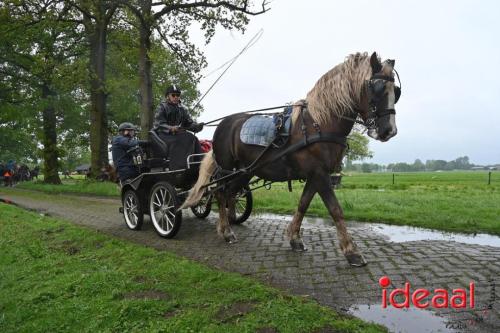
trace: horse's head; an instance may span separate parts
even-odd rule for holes
[[[368,135],[373,138],[385,142],[397,134],[397,130],[395,118],[395,105],[400,97],[401,91],[400,87],[396,86],[394,80],[394,71],[395,60],[387,60],[381,63],[375,51],[371,56],[370,63],[372,72],[370,79],[366,81],[364,92],[362,95],[360,114],[368,129]]]

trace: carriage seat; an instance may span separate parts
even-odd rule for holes
[[[292,106],[287,106],[282,113],[278,113],[270,115],[256,115],[247,119],[243,125],[240,132],[240,138],[243,143],[248,144],[262,146],[267,146],[272,143],[276,146],[280,146],[286,143],[290,134]]]
[[[154,129],[150,131],[149,132],[149,139],[150,147],[152,155],[151,157],[156,158],[166,158],[168,155],[168,147],[166,143],[162,140]]]
[[[148,134],[148,141],[149,145],[148,154],[148,158],[144,162],[144,166],[152,171],[167,168],[169,167],[168,152],[168,147],[166,143],[161,139],[155,130],[151,130]]]

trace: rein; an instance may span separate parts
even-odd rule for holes
[[[218,126],[218,124],[210,125],[208,125],[218,121],[223,120],[231,116],[236,115],[242,114],[255,113],[272,110],[286,108],[284,107],[305,106],[302,104],[286,104],[288,105],[284,105],[278,106],[265,108],[253,110],[244,111],[236,113],[213,120],[207,122],[199,123],[204,125],[205,126]],[[337,115],[336,117],[347,120],[352,121],[358,124],[364,125],[367,126],[364,122],[354,118],[346,116],[341,115]]]
[[[207,125],[227,118],[231,116],[236,115],[243,114],[260,112],[267,111],[284,108],[286,107],[293,106],[291,107],[298,106],[302,106],[302,104],[286,104],[288,105],[284,105],[278,106],[265,108],[245,111],[234,113],[230,115],[219,118],[207,122],[199,123],[205,126],[218,126],[216,125]]]

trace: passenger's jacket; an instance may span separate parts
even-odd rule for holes
[[[155,114],[154,124],[154,128],[158,129],[166,134],[170,131],[161,125],[174,126],[179,126],[186,129],[190,131],[197,132],[200,130],[199,127],[192,119],[185,108],[179,104],[173,104],[163,100],[160,104]]]
[[[112,156],[114,165],[118,172],[120,168],[125,167],[134,167],[133,156],[129,153],[126,152],[135,147],[139,145],[139,140],[125,136],[120,135],[113,138],[112,143]]]

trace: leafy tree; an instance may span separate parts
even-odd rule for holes
[[[44,164],[44,181],[56,184],[61,183],[57,172],[59,168],[57,138],[58,123],[64,118],[63,106],[68,101],[67,94],[67,74],[74,58],[72,51],[79,42],[78,36],[67,23],[57,21],[61,10],[57,2],[49,1],[43,2],[42,1],[7,1],[2,4],[1,11],[1,48],[0,59],[2,63],[2,70],[7,73],[17,86],[19,95],[17,102],[28,110],[25,119],[17,116],[15,120],[19,124],[26,123],[39,139],[43,147],[42,152]]]
[[[192,81],[197,82],[199,78],[197,75],[206,63],[205,59],[202,54],[189,40],[189,29],[193,22],[198,22],[205,33],[206,42],[208,43],[215,33],[215,29],[219,25],[226,29],[244,31],[249,21],[248,16],[261,14],[267,11],[265,0],[261,4],[261,9],[254,9],[249,0],[236,0],[218,1],[212,0],[190,1],[182,0],[172,1],[132,0],[121,0],[122,4],[135,15],[136,19],[135,25],[139,32],[139,69],[141,116],[141,128],[148,129],[152,127],[153,96],[151,47],[154,32],[158,33],[165,45],[175,54],[177,58],[186,68],[185,73],[189,73],[193,76]],[[179,79],[171,76],[170,80]]]
[[[425,165],[420,159],[416,159],[413,164],[412,169],[414,171],[425,171]]]
[[[373,152],[369,150],[369,139],[358,130],[355,128],[348,137],[348,142],[349,148],[346,155],[346,160],[350,163],[354,161],[373,157]]]
[[[444,160],[427,160],[426,163],[426,170],[433,171],[442,170],[446,170],[448,169],[448,165],[446,161]]]
[[[367,173],[371,173],[372,171],[372,166],[368,163],[362,163],[361,168],[362,172]]]
[[[402,162],[398,162],[400,163],[389,164],[387,167],[387,169],[392,171],[395,172],[408,172],[413,171],[412,166],[412,165]]]
[[[59,20],[72,23],[75,29],[80,30],[85,37],[88,59],[88,76],[90,91],[90,122],[89,135],[91,150],[91,168],[93,176],[96,176],[102,166],[108,163],[108,125],[107,102],[108,92],[106,86],[106,59],[108,30],[115,13],[119,5],[119,1],[101,0],[64,0],[65,7]]]
[[[29,114],[27,106],[22,97],[21,91],[26,89],[23,82],[16,80],[17,70],[8,63],[4,62],[0,64],[0,163],[12,159],[22,163],[28,163],[33,164],[37,160],[36,156],[37,146],[36,134],[28,118]],[[0,32],[0,59],[5,59],[5,46],[2,42],[6,40],[5,34]],[[8,22],[3,8],[0,15],[0,22],[4,22]],[[6,27],[0,23],[0,31],[5,32]]]
[[[107,65],[108,72],[107,79],[107,89],[109,93],[108,103],[109,119],[112,129],[122,122],[129,121],[136,124],[140,124],[140,106],[141,96],[138,88],[139,84],[137,59],[138,49],[137,37],[138,33],[133,26],[123,26],[118,29],[111,30],[109,36],[109,45]],[[154,102],[157,103],[163,98],[164,90],[169,78],[174,77],[183,88],[183,103],[191,104],[197,98],[198,94],[196,83],[171,51],[162,46],[159,39],[153,39],[150,55],[153,62],[153,88]],[[149,128],[142,128],[142,133],[146,134]]]
[[[470,169],[472,165],[471,164],[468,156],[462,156],[464,157],[459,157],[453,161],[454,167],[453,169],[457,169],[462,170]]]

